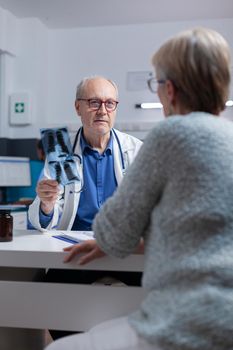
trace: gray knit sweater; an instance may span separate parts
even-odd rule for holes
[[[106,253],[113,256],[124,257],[133,252],[142,236],[145,240],[145,258],[143,286],[149,293],[137,312],[130,316],[130,323],[142,337],[166,350],[233,350],[233,122],[204,113],[195,112],[185,116],[173,116],[158,124],[149,134],[135,161],[131,166],[121,185],[113,197],[108,200],[96,218],[94,226],[97,242]]]

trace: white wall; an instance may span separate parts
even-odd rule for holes
[[[0,8],[0,136],[4,136],[4,129],[7,136],[9,132],[9,127],[7,115],[8,113],[8,101],[7,97],[8,91],[11,87],[12,82],[11,75],[12,77],[13,65],[12,65],[14,58],[17,53],[19,46],[19,38],[17,28],[18,22],[16,17],[15,17],[9,12]]]
[[[75,112],[73,108],[73,103],[76,85],[82,77],[93,74],[102,74],[115,80],[119,87],[120,93],[120,101],[117,120],[120,122],[127,123],[127,127],[131,128],[131,123],[137,123],[142,126],[147,123],[149,125],[157,119],[162,118],[162,110],[141,110],[135,109],[135,103],[144,102],[148,102],[156,100],[157,96],[152,95],[148,90],[142,91],[127,91],[126,86],[126,76],[128,71],[148,71],[152,70],[150,61],[153,53],[168,37],[181,30],[199,25],[210,27],[220,31],[226,38],[233,49],[233,19],[224,21],[220,20],[195,22],[165,23],[111,27],[107,27],[57,31],[51,31],[49,37],[49,56],[50,60],[49,69],[50,92],[49,119],[52,124],[55,120],[59,123],[71,124],[75,122]]]
[[[26,92],[30,94],[31,104],[31,114],[32,124],[29,126],[9,126],[9,110],[4,116],[8,124],[8,128],[3,130],[4,136],[1,131],[1,136],[29,138],[32,137],[39,136],[39,128],[47,123],[48,97],[49,99],[48,90],[48,30],[37,19],[26,19],[17,22],[18,48],[16,55],[12,57],[8,55],[4,55],[7,66],[6,69],[6,97],[7,103],[9,106],[9,97],[11,93]],[[9,60],[11,62],[9,68]]]
[[[39,136],[39,127],[46,124],[48,105],[48,40],[48,29],[36,19],[18,19],[7,11],[0,9],[0,26],[2,31],[0,37],[0,107],[0,137],[12,137],[27,138]],[[17,127],[9,125],[9,96],[13,93],[19,92],[26,92],[30,94],[31,98],[31,106],[32,124],[26,127],[24,126]]]
[[[17,51],[18,47],[18,43],[17,22],[17,18],[8,11],[1,8],[0,9],[0,49],[2,52],[6,52],[15,55]]]
[[[32,114],[33,120],[32,125],[24,127],[13,127],[7,126],[6,131],[1,132],[1,136],[20,137],[39,137],[39,127],[62,126],[66,125],[74,129],[78,120],[73,107],[76,85],[85,76],[97,74],[106,76],[116,81],[120,91],[120,101],[117,120],[119,126],[125,129],[139,128],[148,129],[157,120],[162,118],[161,110],[144,110],[135,109],[135,103],[155,101],[157,97],[151,94],[148,90],[140,91],[128,91],[126,87],[126,76],[129,71],[152,71],[150,60],[153,53],[166,39],[178,31],[199,25],[213,28],[223,34],[233,49],[233,19],[223,20],[210,20],[195,22],[158,23],[141,25],[119,26],[57,30],[47,30],[41,23],[34,19],[17,20],[17,34],[20,38],[18,51],[12,62],[8,66],[8,73],[11,83],[6,92],[29,92],[32,97]],[[229,109],[225,114],[233,115],[233,109]],[[8,120],[6,113],[2,118]]]

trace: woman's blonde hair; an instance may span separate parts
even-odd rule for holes
[[[165,43],[153,56],[152,61],[156,71],[157,78],[162,79],[167,79],[172,81],[177,91],[177,97],[181,106],[191,111],[202,111],[217,114],[225,108],[225,104],[228,98],[230,82],[230,50],[226,41],[220,34],[213,30],[202,28],[195,29],[182,32]]]

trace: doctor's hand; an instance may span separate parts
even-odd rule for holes
[[[97,258],[98,258],[102,257],[106,255],[99,247],[96,241],[94,240],[87,240],[87,241],[80,243],[64,248],[64,251],[69,252],[65,257],[63,261],[66,262],[64,263],[69,262],[73,259],[80,254],[84,254],[79,258],[78,263],[81,265],[83,265]]]
[[[45,179],[40,181],[37,185],[36,190],[37,194],[40,199],[41,203],[41,209],[45,214],[49,214],[53,211],[55,203],[59,195],[60,191],[58,181],[54,180]]]

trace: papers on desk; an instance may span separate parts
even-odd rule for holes
[[[54,231],[57,233],[51,237],[56,238],[73,244],[82,242],[88,240],[94,239],[94,232],[92,231]]]

